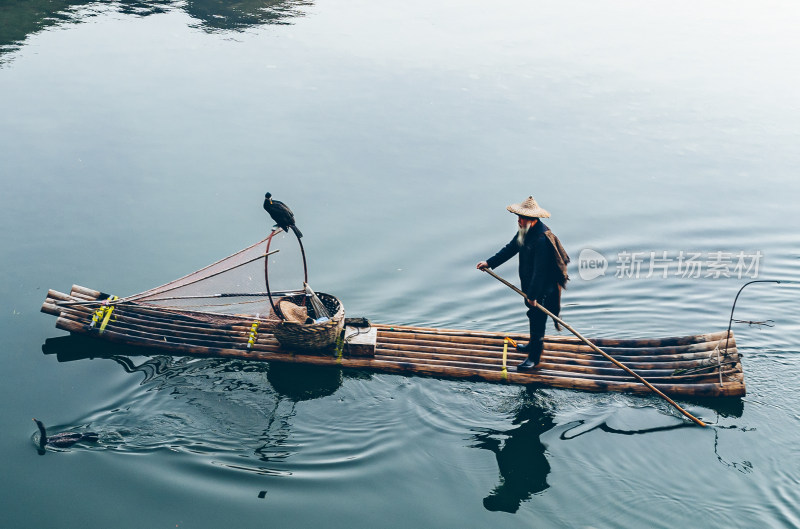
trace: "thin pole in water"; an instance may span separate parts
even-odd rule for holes
[[[732,307],[731,311],[726,339],[725,348],[725,354],[727,354],[728,346],[728,342],[730,335],[733,319],[734,312],[739,296],[746,286],[755,283],[774,283],[778,284],[782,283],[794,283],[794,281],[782,280],[754,280],[746,283],[739,289],[735,297]]]
[[[566,328],[595,351],[635,378],[649,389],[661,397],[673,406],[685,416],[700,426],[707,427],[705,423],[685,410],[670,398],[628,367],[612,357],[583,336],[568,324],[548,310],[536,302],[535,306],[547,315]],[[533,306],[533,303],[524,292],[512,284],[496,274],[487,268],[483,270],[519,294],[524,298]]]

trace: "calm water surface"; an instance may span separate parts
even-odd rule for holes
[[[420,2],[132,1],[104,2],[14,0],[0,3],[0,207],[2,262],[0,317],[5,356],[2,386],[2,527],[596,527],[800,527],[800,413],[800,310],[797,285],[754,285],[742,293],[736,315],[743,320],[773,320],[775,327],[735,326],[749,388],[747,397],[726,402],[681,401],[712,427],[691,427],[659,399],[204,359],[136,355],[134,351],[67,339],[39,309],[48,288],[66,291],[73,282],[124,296],[164,283],[260,239],[271,224],[259,206],[265,190],[290,203],[306,236],[312,286],[341,297],[349,314],[391,323],[507,331],[525,330],[524,309],[514,295],[473,267],[510,239],[516,225],[504,206],[533,194],[553,215],[548,223],[574,256],[563,316],[588,336],[651,337],[723,331],[737,290],[756,270],[737,278],[736,255],[758,256],[758,278],[800,280],[799,184],[800,76],[799,9],[791,2],[752,3],[684,2],[645,6],[637,2]],[[32,416],[58,431],[96,430],[100,443],[37,454]],[[605,275],[584,280],[577,265],[583,250],[592,250],[608,261]],[[680,277],[680,253],[697,255],[704,267],[696,277]],[[635,253],[642,261],[638,273],[624,264]],[[513,279],[516,267],[508,263],[498,271]],[[650,274],[651,254],[666,259]]]

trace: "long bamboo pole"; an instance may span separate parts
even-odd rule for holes
[[[689,336],[648,339],[620,339],[598,338],[594,340],[599,346],[618,347],[656,347],[686,345],[698,344],[702,342],[717,342],[726,338],[726,331]],[[443,329],[382,324],[374,324],[380,331],[388,331],[409,333],[432,334],[439,336],[498,338],[498,332],[485,332],[451,329]],[[570,336],[560,336],[546,335],[544,338],[546,342],[557,342],[567,344],[581,342],[577,338]],[[502,341],[505,336],[517,336],[521,338],[527,335],[519,333],[507,333],[499,337],[502,346]]]
[[[170,343],[181,343],[185,345],[201,345],[235,349],[242,348],[247,338],[248,332],[217,329],[198,329],[190,326],[139,321],[119,313],[115,313],[116,319],[108,325],[107,330],[128,335],[132,338],[141,337],[168,339]],[[479,349],[465,349],[465,344],[454,344],[429,342],[425,345],[404,340],[379,340],[383,357],[407,357],[416,361],[437,360],[479,364],[498,364],[501,360],[491,353],[494,349],[483,347]],[[542,372],[585,373],[616,381],[625,372],[615,366],[609,366],[607,361],[580,362],[578,355],[570,354],[562,356],[546,352],[543,358]],[[677,376],[673,375],[674,369],[707,369],[702,359],[677,362],[642,363],[633,358],[631,363],[626,364],[631,368],[647,370],[648,379],[653,381],[682,382],[707,378],[712,374],[701,372]],[[84,323],[91,314],[91,310],[84,308],[62,309],[59,316]],[[253,344],[250,348],[272,350],[278,349],[278,343],[268,334],[260,338],[259,343]],[[508,356],[514,360],[521,360],[525,355],[514,352]],[[724,374],[735,372],[727,369]]]
[[[547,309],[539,304],[531,301],[524,292],[489,269],[485,267],[483,270],[522,296],[530,305],[534,305],[547,315],[566,328],[595,351],[600,354],[635,378],[653,392],[661,397],[673,406],[685,416],[700,426],[707,427],[705,423],[688,412],[670,398],[628,367],[612,357],[583,336],[576,330],[557,316]]]
[[[193,323],[177,321],[171,318],[141,319],[127,313],[120,308],[110,326],[119,330],[123,328],[166,335],[185,339],[188,344],[196,341],[215,340],[228,341],[232,346],[247,338],[251,329],[249,325],[226,325],[222,328],[211,326],[196,327]],[[400,333],[381,331],[378,336],[383,348],[437,354],[454,355],[460,357],[484,357],[488,351],[500,350],[500,335],[495,335],[495,340],[447,336],[437,337],[431,334]],[[657,375],[654,370],[695,369],[702,368],[705,372],[708,353],[663,354],[656,356],[636,355],[628,357],[628,352],[635,352],[638,348],[615,349],[616,359],[627,364],[631,369],[646,370],[648,379]],[[563,345],[547,343],[543,359],[545,363],[561,365],[561,369],[571,371],[588,370],[612,374],[616,367],[609,368],[606,359],[595,353],[585,354],[592,349],[584,345]],[[52,305],[54,299],[71,299],[66,295],[51,290],[43,307],[43,312],[70,317],[69,311],[81,313],[88,319],[92,313],[90,308],[72,306],[71,310],[64,307],[60,309]],[[665,351],[682,350],[690,346],[659,348]],[[512,358],[517,359],[522,354],[510,353]],[[460,338],[458,343],[450,343],[454,338]],[[559,351],[559,347],[569,347],[564,351]],[[706,341],[703,346],[715,343]],[[462,343],[464,339],[474,343]],[[135,305],[126,305],[132,309]]]
[[[717,347],[724,345],[725,339],[714,342],[703,342],[690,345],[654,347],[604,347],[611,354],[630,356],[653,356],[664,357],[668,355],[678,355],[683,357],[687,355],[695,355],[699,357],[705,357]],[[439,336],[430,334],[400,333],[382,330],[378,329],[379,335],[385,339],[393,341],[404,341],[423,344],[427,342],[444,342],[464,344],[474,347],[494,347],[502,349],[503,345],[502,336],[498,335],[491,339],[451,336],[447,335]],[[596,353],[592,352],[591,348],[583,344],[575,343],[564,343],[551,341],[544,337],[545,350],[570,352],[590,354],[596,357]],[[519,339],[523,339],[526,335],[516,335]],[[732,351],[736,347],[731,347]]]
[[[125,315],[119,309],[115,314],[115,321],[109,323],[107,329],[133,337],[167,338],[170,343],[181,343],[187,345],[201,345],[235,349],[243,347],[248,335],[249,327],[236,331],[220,329],[200,329],[178,323],[167,324],[159,322],[138,320]],[[397,338],[386,340],[380,340],[381,357],[406,357],[415,362],[448,365],[448,361],[460,365],[498,364],[502,361],[492,353],[496,348],[471,344],[428,341],[424,342]],[[607,361],[580,362],[580,356],[573,353],[561,354],[545,351],[541,374],[558,372],[566,376],[573,372],[578,376],[620,381],[625,372],[614,366],[609,366]],[[634,369],[646,369],[648,380],[655,382],[685,382],[708,378],[712,374],[705,371],[704,359],[673,362],[643,363],[639,361],[642,357],[618,357],[619,361],[632,360],[627,365]],[[55,312],[62,317],[85,322],[93,312],[87,308],[74,306],[70,309],[64,308]],[[252,349],[277,350],[278,344],[267,334],[260,338],[259,343],[251,345]],[[676,368],[702,370],[700,372],[678,376],[672,375]],[[525,355],[513,352],[508,356],[514,360],[521,360]],[[726,370],[724,374],[735,373],[735,370]]]

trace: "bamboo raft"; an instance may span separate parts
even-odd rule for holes
[[[97,303],[84,305],[75,302],[94,302],[107,296],[100,292],[75,285],[67,295],[50,289],[41,311],[57,317],[56,327],[74,334],[90,335],[114,343],[143,347],[169,354],[242,358],[250,360],[337,366],[383,372],[469,379],[512,384],[533,384],[590,391],[615,391],[644,394],[651,391],[574,337],[546,336],[541,364],[533,372],[516,372],[513,367],[525,358],[506,342],[506,337],[527,342],[528,335],[376,324],[365,334],[351,327],[345,327],[342,340],[336,348],[316,354],[293,352],[282,347],[265,325],[257,333],[254,317],[228,316],[225,322],[205,321],[183,314],[175,314],[132,303],[116,305],[101,329],[90,322],[98,314]],[[590,340],[668,395],[690,397],[739,397],[745,395],[743,368],[734,337],[724,331],[710,334],[654,339],[596,339]]]

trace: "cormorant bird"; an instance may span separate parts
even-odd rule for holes
[[[302,237],[302,234],[295,224],[294,216],[290,208],[280,201],[272,200],[272,195],[268,191],[265,195],[263,207],[276,223],[275,224],[286,232],[288,232],[289,227],[294,231],[298,238]]]
[[[99,434],[92,432],[79,433],[77,432],[67,433],[69,432],[59,433],[49,437],[47,436],[44,424],[40,421],[34,418],[33,420],[37,425],[40,432],[39,447],[40,451],[44,450],[46,446],[61,448],[69,447],[81,441],[92,442],[97,442],[99,439]]]

